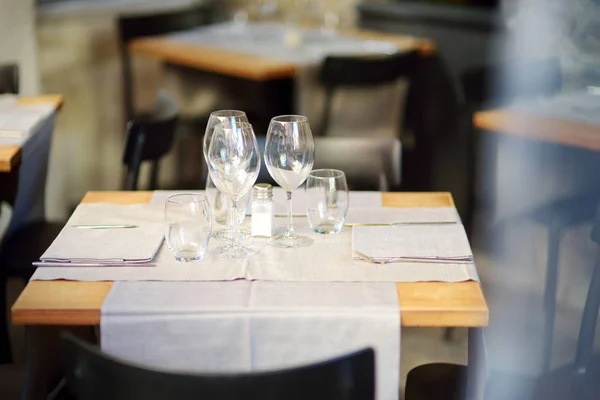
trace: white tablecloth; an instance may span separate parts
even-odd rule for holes
[[[235,281],[226,283],[198,282],[115,282],[103,305],[101,317],[101,341],[103,351],[118,357],[163,369],[199,372],[251,372],[287,368],[325,360],[367,347],[373,348],[376,353],[376,383],[377,399],[398,400],[400,364],[400,313],[396,289],[394,283],[308,283]]]
[[[351,228],[345,227],[339,235],[318,235],[311,230],[306,217],[295,217],[294,222],[297,233],[312,237],[314,242],[309,248],[283,249],[270,246],[265,239],[252,238],[250,245],[259,250],[258,254],[243,260],[231,260],[209,253],[202,262],[181,263],[174,260],[164,244],[159,252],[154,267],[57,267],[38,268],[32,279],[37,280],[52,280],[61,279],[87,281],[119,280],[124,281],[220,281],[240,279],[274,281],[319,282],[402,282],[435,281],[455,282],[479,279],[475,264],[406,262],[380,265],[353,259],[351,236]],[[381,197],[379,193],[371,192],[361,193],[353,192],[351,196],[351,206],[354,200],[363,207],[369,203],[374,207],[381,207]],[[167,193],[157,192],[152,202],[164,203]],[[281,228],[286,224],[286,218],[276,218],[277,225]],[[210,248],[223,243],[216,240],[211,240]],[[418,214],[420,209],[415,208],[413,213]],[[246,218],[245,224],[249,224],[249,218]],[[428,208],[424,213],[429,215]]]

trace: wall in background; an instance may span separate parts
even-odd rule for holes
[[[37,64],[35,15],[35,9],[34,0],[0,0],[0,64],[17,62],[21,71],[20,84],[22,93],[28,95],[37,93],[39,88],[39,82]]]

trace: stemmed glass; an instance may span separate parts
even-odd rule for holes
[[[211,113],[205,132],[203,143],[203,150],[205,160],[210,169],[208,156],[208,152],[215,128],[217,125],[221,124],[226,128],[235,128],[241,123],[247,123],[249,122],[245,112],[237,110],[219,110]],[[213,235],[215,238],[225,240],[231,241],[236,234],[242,237],[240,238],[245,238],[249,236],[250,232],[245,231],[238,229],[233,230],[233,217],[231,203],[228,208],[229,210],[228,217],[227,228],[216,231]]]
[[[288,223],[285,231],[271,238],[268,242],[274,246],[288,248],[308,246],[314,242],[309,237],[297,235],[294,230],[292,215],[292,191],[301,185],[306,179],[313,168],[314,160],[314,143],[310,126],[307,117],[296,115],[287,115],[273,118],[270,123],[266,139],[264,159],[268,170],[271,176],[280,186],[286,190],[288,202]]]
[[[208,151],[209,173],[216,187],[224,194],[229,197],[232,203],[231,213],[234,217],[232,219],[232,231],[236,233],[238,222],[237,216],[238,214],[239,200],[248,192],[255,182],[258,176],[260,168],[260,155],[254,131],[249,123],[237,123],[235,127],[229,127],[221,123],[215,127]],[[244,258],[257,253],[257,251],[242,245],[240,241],[240,235],[232,235],[232,241],[213,250],[216,254],[222,254],[229,258]]]

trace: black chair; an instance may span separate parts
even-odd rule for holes
[[[19,70],[17,64],[7,64],[5,65],[0,65],[0,94],[19,94]]]
[[[127,169],[123,190],[137,190],[140,168],[143,161],[150,161],[152,165],[149,181],[149,190],[157,189],[160,159],[170,151],[174,142],[179,110],[176,104],[165,94],[160,91],[155,109],[151,114],[137,117],[127,124],[127,138],[124,152],[123,161]]]
[[[495,108],[505,106],[517,100],[526,100],[554,94],[559,90],[562,84],[562,76],[559,60],[551,59],[526,63],[514,64],[504,67],[490,67],[474,69],[466,72],[462,78],[462,83],[468,117],[471,118],[475,111],[491,107]],[[596,205],[600,199],[600,189],[594,189],[586,193],[553,202],[511,219],[507,224],[526,219],[532,220],[546,228],[548,232],[548,245],[546,279],[544,297],[545,326],[542,367],[547,372],[551,361],[555,317],[560,241],[563,230],[593,219]],[[472,169],[470,194],[471,212],[475,207],[475,168],[478,164],[475,160],[476,155],[481,148],[482,141],[477,130],[473,128],[470,133],[471,140],[470,153]]]
[[[408,79],[412,77],[417,55],[416,51],[390,55],[380,54],[365,56],[330,56],[325,59],[320,71],[319,82],[325,89],[325,101],[321,124],[320,123],[321,136],[326,136],[330,123],[332,102],[337,88],[350,88],[371,87],[381,85],[391,84],[403,77]]]
[[[126,15],[119,17],[118,21],[119,43],[122,63],[123,83],[123,92],[125,111],[125,116],[127,121],[132,120],[135,116],[133,100],[133,81],[130,55],[128,51],[128,43],[133,39],[143,37],[159,35],[192,29],[198,26],[206,24],[210,22],[212,18],[212,6],[208,4],[180,10],[142,15]]]
[[[81,400],[130,399],[160,400],[165,399],[217,399],[221,400],[236,399],[286,399],[369,400],[374,399],[375,386],[374,353],[372,349],[366,349],[342,357],[311,365],[285,370],[261,373],[221,375],[202,375],[166,372],[123,362],[101,353],[98,349],[70,335],[63,335],[63,342],[66,347],[67,375],[67,388],[74,397]]]
[[[595,354],[593,345],[600,305],[600,258],[597,258],[591,279],[581,321],[575,360],[572,364],[541,376],[536,385],[525,398],[535,400],[561,400],[565,399],[584,400],[597,399],[600,392],[600,354]],[[413,369],[408,373],[405,394],[405,400],[424,400],[428,399],[443,400],[461,400],[466,398],[465,393],[467,375],[466,366],[450,364],[426,364]],[[600,207],[597,207],[590,238],[600,247]],[[515,385],[514,380],[501,385],[494,384],[493,379],[488,381],[486,398],[498,398],[498,391],[504,386]]]
[[[401,148],[400,141],[395,138],[383,138],[379,137],[367,138],[329,137],[315,137],[315,160],[313,169],[330,168],[339,169],[345,172],[349,190],[364,190],[393,191],[399,187],[401,180]],[[262,165],[257,182],[276,184],[268,173],[266,166]],[[260,153],[264,155],[265,137],[257,137]]]

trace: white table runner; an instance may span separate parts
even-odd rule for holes
[[[408,262],[378,265],[359,260],[354,260],[352,255],[351,228],[345,227],[339,235],[318,235],[311,230],[306,217],[295,217],[294,222],[297,233],[311,236],[315,241],[309,248],[281,249],[269,245],[266,239],[252,239],[251,245],[259,250],[258,254],[243,260],[233,260],[225,259],[209,253],[203,261],[195,263],[180,263],[174,260],[164,244],[158,254],[155,267],[122,267],[80,268],[76,267],[60,268],[47,267],[38,269],[33,276],[33,280],[50,280],[63,279],[79,281],[222,281],[239,279],[272,281],[351,282],[406,282],[429,281],[457,282],[471,280],[479,280],[475,264],[441,263],[432,264],[417,262]],[[381,194],[372,192],[360,193],[352,193],[351,204],[354,198],[362,207],[371,203],[373,208],[381,207]],[[151,203],[163,202],[167,193],[157,191]],[[277,218],[277,225],[281,227],[285,225],[285,218]],[[216,246],[220,242],[211,239],[210,246]],[[418,214],[420,208],[414,208],[413,213]],[[429,216],[429,208],[424,213]],[[248,217],[244,224],[250,223]]]
[[[101,341],[103,351],[118,357],[151,366],[173,370],[199,372],[249,372],[287,368],[325,360],[367,347],[373,348],[376,353],[376,381],[377,399],[398,400],[400,364],[400,313],[396,289],[394,283],[306,283],[237,281],[225,283],[197,282],[115,282],[103,305],[101,317]]]

